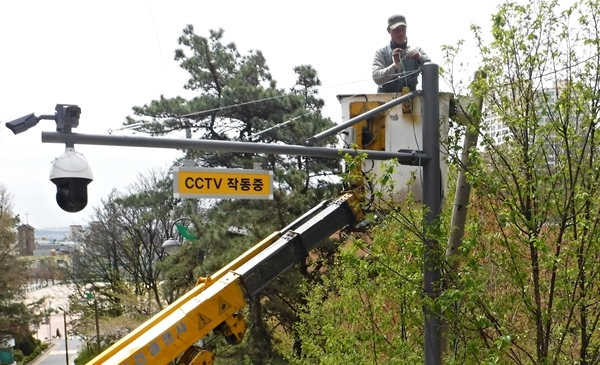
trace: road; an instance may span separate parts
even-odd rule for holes
[[[32,363],[32,365],[63,365],[67,364],[67,360],[65,348],[65,342],[64,337],[60,339],[55,338],[50,341],[51,345],[48,350]],[[75,364],[73,362],[77,355],[79,348],[85,344],[78,338],[68,338],[68,353],[69,365]]]
[[[26,303],[29,303],[38,300],[42,298],[46,298],[46,307],[53,310],[54,313],[50,316],[50,324],[41,324],[38,329],[37,338],[43,341],[49,341],[56,336],[56,330],[58,327],[62,335],[64,332],[64,323],[63,314],[58,309],[59,306],[67,309],[68,301],[68,296],[74,291],[66,285],[55,285],[32,291],[27,293]],[[67,326],[69,322],[69,317],[67,314]]]
[[[50,317],[49,324],[41,324],[38,329],[36,336],[40,340],[48,342],[50,346],[48,350],[32,363],[32,365],[65,365],[66,361],[64,336],[65,332],[65,318],[62,312],[58,310],[58,313],[53,313]],[[68,296],[74,291],[65,285],[54,285],[37,290],[28,292],[26,302],[31,302],[45,297],[47,307],[57,311],[59,306],[67,309],[68,301]],[[69,364],[73,364],[73,361],[80,347],[84,344],[81,339],[68,337],[68,342]],[[71,319],[67,313],[66,320],[66,329],[68,332]],[[56,338],[56,329],[59,329],[62,338]]]

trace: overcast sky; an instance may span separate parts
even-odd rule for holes
[[[77,104],[83,111],[77,133],[105,134],[120,127],[133,106],[142,105],[160,97],[186,96],[182,86],[189,76],[173,61],[178,39],[187,24],[192,24],[197,34],[208,36],[209,29],[225,29],[224,43],[235,42],[241,54],[253,49],[262,51],[278,87],[290,88],[294,82],[293,66],[309,64],[316,68],[323,85],[319,93],[326,103],[324,114],[337,123],[341,122],[341,112],[336,94],[373,93],[376,88],[369,75],[374,51],[388,43],[387,18],[394,13],[403,13],[407,19],[409,44],[421,46],[437,64],[443,65],[441,46],[467,40],[464,53],[472,73],[476,66],[470,24],[477,23],[486,31],[499,0],[426,0],[410,2],[306,1],[277,1],[135,0],[105,1],[21,0],[0,2],[0,159],[0,181],[14,197],[14,212],[37,229],[88,223],[92,209],[115,188],[121,190],[152,168],[166,168],[180,153],[174,150],[76,145],[76,150],[84,155],[92,167],[95,179],[88,187],[89,205],[79,213],[64,213],[55,202],[55,187],[48,178],[52,160],[64,152],[64,145],[41,143],[41,131],[55,131],[54,121],[43,121],[25,133],[15,135],[5,127],[5,123],[27,114],[53,114],[56,103]],[[175,133],[171,138],[184,138]],[[112,132],[122,136],[128,132]]]

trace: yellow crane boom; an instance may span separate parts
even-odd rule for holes
[[[353,227],[362,220],[362,211],[359,206],[359,200],[354,193],[346,193],[336,199],[327,201],[321,203],[280,231],[273,233],[217,272],[209,277],[199,279],[198,285],[136,329],[100,354],[87,364],[143,365],[150,364],[164,365],[182,355],[178,364],[212,364],[214,356],[209,352],[193,345],[212,331],[223,334],[229,343],[240,343],[245,331],[245,323],[237,311],[244,307],[250,298],[256,295],[271,282],[301,260],[306,259],[308,252],[334,233],[347,226]]]

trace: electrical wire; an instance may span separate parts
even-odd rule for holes
[[[382,84],[379,86],[387,85],[387,84],[395,82],[404,77],[406,79],[405,80],[412,75],[420,73],[422,69],[419,67],[418,69],[409,71],[405,71],[389,75],[390,76],[397,76],[397,77]]]
[[[193,117],[207,113],[218,111],[241,106],[248,105],[265,101],[287,97],[290,95],[282,95],[278,96],[267,98],[216,108],[180,115],[179,118],[188,118]],[[163,65],[168,76],[168,72],[158,36],[151,6],[150,0],[147,0],[158,46],[160,51]],[[421,68],[416,70],[407,72],[407,71],[390,75],[391,76],[399,76],[381,85],[383,85],[396,81],[400,78],[404,78],[405,83],[407,83],[407,79],[414,74],[420,72]],[[541,75],[540,77],[548,76],[554,73],[563,71],[579,65],[590,60],[591,59],[599,55],[595,54],[573,65]],[[331,88],[367,81],[369,79],[362,79],[345,83],[317,88],[317,90],[321,90]],[[399,61],[401,62],[407,58],[408,53]],[[448,83],[443,76],[442,77],[446,83]],[[362,95],[360,94],[356,94],[352,96]]]
[[[201,111],[186,114],[178,116],[181,118],[188,118],[212,112],[224,110],[236,107],[243,106],[266,101],[273,100],[291,96],[289,95],[280,95],[272,97],[266,98],[235,104]],[[382,85],[395,81],[402,76],[406,78],[412,75],[421,71],[419,67],[419,69],[412,71],[393,74],[390,76],[398,76],[398,78],[387,82]],[[317,88],[317,90],[321,90],[329,88],[337,87],[366,81],[369,79],[364,79],[362,80],[354,81],[346,83],[323,87]],[[355,94],[349,97],[359,96],[357,95],[363,95],[363,93],[358,93],[360,94]]]
[[[137,123],[136,123],[124,126],[120,128],[114,129],[108,129],[107,131],[109,135],[116,131],[124,130],[128,129],[132,129],[137,127],[141,125],[143,125],[143,123],[139,122]]]
[[[293,121],[313,113],[315,113],[315,111],[311,111],[304,114],[297,116],[286,121],[273,126],[266,129],[253,134],[247,137],[250,138],[254,137],[271,130],[282,126],[287,124]]]
[[[178,116],[180,118],[188,118],[208,113],[216,111],[219,111],[237,107],[242,106],[253,104],[266,101],[273,100],[290,96],[290,94],[285,95],[280,95],[272,97],[261,99],[240,103],[221,107],[190,113]]]
[[[241,103],[195,112],[178,116],[181,118],[188,118],[208,113],[246,105],[287,97],[290,95],[281,95],[277,96]],[[397,81],[400,78],[407,80],[408,77],[421,72],[421,68],[411,71],[405,71],[389,75],[392,76],[397,76],[397,77],[382,84],[383,85]],[[595,54],[573,65],[541,75],[540,77],[543,77],[575,67],[599,55],[600,54]],[[321,90],[331,88],[367,81],[369,79],[359,80],[335,85],[317,88],[317,90]],[[359,95],[363,95],[363,93],[359,93],[348,97],[354,97]],[[442,77],[447,84],[447,80]]]
[[[147,0],[148,8],[149,6],[150,15],[152,22],[155,35],[158,46],[162,61],[164,69],[168,79],[170,78],[169,75],[167,66],[164,57],[158,34],[156,25],[152,9],[150,2],[150,0]]]
[[[401,63],[404,70],[404,66],[403,61],[408,57],[409,51],[406,51],[406,53],[404,57],[400,60],[400,65]],[[404,71],[404,82],[407,87],[408,87],[408,78],[407,73],[408,72]],[[419,66],[418,71],[422,70],[421,69]]]
[[[535,76],[535,79],[543,78],[563,71],[569,70],[582,64],[594,58],[597,58],[600,54],[600,53],[595,53],[589,57],[578,62],[572,65],[566,66],[564,68],[556,70],[550,71],[548,73],[542,74],[538,76]],[[451,83],[442,75],[441,74],[442,79],[443,79],[447,86],[451,87]],[[497,85],[499,86],[509,86],[512,84],[509,82],[501,84]]]
[[[401,77],[405,77],[405,82],[407,85],[407,81],[408,77],[412,76],[412,75],[420,73],[422,70],[420,66],[418,69],[410,71],[404,71],[400,73],[393,74],[399,77],[397,77],[380,85],[381,86],[398,81]],[[384,118],[388,118],[387,117],[391,112],[392,108],[388,108],[384,115]],[[395,95],[395,98],[399,97],[400,91],[398,90]],[[404,57],[403,60],[405,59]]]
[[[246,102],[225,106],[206,110],[202,111],[195,112],[182,115],[178,116],[181,118],[188,118],[212,112],[219,111],[236,107],[248,105],[262,102],[272,100],[288,97],[291,95],[287,94],[285,95],[280,95],[272,97],[254,100]],[[359,80],[340,84],[316,88],[316,90],[321,90],[325,89],[338,87],[361,82],[368,81],[368,79]],[[362,94],[356,94],[352,96],[361,95]]]

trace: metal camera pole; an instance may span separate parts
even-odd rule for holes
[[[66,361],[66,365],[69,365],[68,345],[68,336],[67,327],[66,310],[63,310],[64,326],[65,345],[65,351]]]
[[[425,217],[426,224],[423,249],[424,261],[423,265],[424,283],[424,296],[433,300],[438,297],[441,284],[441,264],[440,257],[441,249],[438,241],[431,238],[432,234],[437,232],[439,225],[439,216],[441,208],[441,194],[440,147],[439,128],[440,122],[438,65],[433,63],[426,63],[423,67],[422,79],[423,83],[423,110],[422,115],[423,125],[422,129],[423,149],[424,153],[430,158],[423,166],[423,202],[428,210]],[[441,321],[439,315],[426,304],[424,308],[424,339],[425,365],[441,365]]]
[[[96,348],[97,354],[100,354],[101,350],[100,334],[99,329],[99,324],[98,307],[97,300],[94,296],[94,309],[95,315],[96,335]]]

